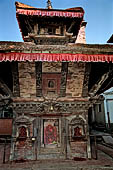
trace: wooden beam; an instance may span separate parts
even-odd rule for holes
[[[76,22],[74,21],[73,21],[67,31],[69,33],[71,33],[71,31]]]
[[[34,33],[34,31],[30,23],[30,19],[29,21],[28,18],[26,18],[25,23],[27,27],[28,31],[28,33]]]
[[[34,27],[34,32],[37,36],[38,30],[38,24],[35,24]]]
[[[102,86],[107,79],[108,79],[110,74],[113,73],[113,70],[109,70],[107,73],[103,74],[98,82],[91,88],[89,92],[90,96],[92,96],[92,97],[96,95],[96,94]]]

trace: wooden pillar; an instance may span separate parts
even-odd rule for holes
[[[38,61],[40,62],[36,62],[35,64],[36,70],[36,95],[37,97],[41,97],[42,95],[42,62]]]
[[[68,67],[68,63],[66,62],[62,62],[61,76],[61,80],[60,91],[60,96],[63,97],[66,95],[66,83],[67,79]]]
[[[35,24],[34,27],[34,32],[37,36],[38,32],[38,24]]]
[[[3,164],[5,164],[6,151],[6,145],[7,139],[5,137],[4,141],[5,140],[4,144],[4,148],[3,159]]]
[[[64,25],[63,33],[64,37],[66,33],[66,25]]]
[[[88,89],[89,77],[91,68],[91,64],[90,63],[86,63],[85,68],[85,72],[83,85],[82,96],[84,97],[88,97]]]
[[[89,125],[87,123],[86,127],[86,131],[87,139],[87,158],[90,159],[91,159],[91,149],[90,138],[89,129]],[[86,114],[86,122],[88,122],[88,112],[86,112],[87,116]]]

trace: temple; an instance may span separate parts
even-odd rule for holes
[[[84,12],[83,8],[79,7],[62,10],[54,9],[50,1],[48,0],[47,4],[47,8],[43,9],[33,7],[17,2],[15,3],[16,7],[16,15],[19,26],[24,42],[0,42],[0,137],[11,137],[10,160],[29,160],[52,159],[60,159],[91,158],[90,135],[91,118],[93,113],[91,111],[98,100],[101,101],[99,95],[100,94],[112,86],[113,68],[113,45],[86,44],[85,30],[87,23],[84,19]]]

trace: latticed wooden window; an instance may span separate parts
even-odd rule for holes
[[[48,83],[48,88],[54,88],[55,87],[55,83],[54,80],[49,80]]]

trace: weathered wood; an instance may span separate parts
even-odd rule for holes
[[[66,62],[62,62],[61,76],[61,81],[60,92],[60,96],[62,96],[62,97],[66,95],[65,92],[66,94],[66,83],[67,79],[68,67],[68,63]]]
[[[34,32],[37,36],[38,30],[38,24],[35,24],[34,27]]]
[[[35,63],[36,71],[36,96],[38,97],[42,96],[42,62],[37,62]]]
[[[90,89],[89,93],[91,96],[95,96],[96,94],[105,82],[109,77],[110,71],[106,72],[108,73],[103,74],[98,82],[94,84],[94,86]]]
[[[67,31],[69,33],[71,33],[72,29],[74,26],[76,22],[74,21],[73,21]]]
[[[19,79],[18,65],[18,63],[17,62],[13,62],[12,64],[12,68],[13,80],[13,93],[15,97],[19,97],[20,96],[20,92]]]
[[[26,26],[28,30],[28,33],[34,33],[34,31],[32,27],[28,18],[26,18],[25,21]]]
[[[12,92],[11,91],[8,87],[4,82],[5,81],[0,80],[0,99],[4,99],[2,100],[8,99],[12,96]]]
[[[83,85],[82,96],[84,97],[88,97],[88,89],[89,77],[91,69],[91,63],[86,63],[85,68],[84,80]]]

